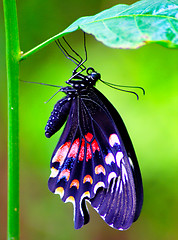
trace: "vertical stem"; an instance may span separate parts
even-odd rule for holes
[[[8,229],[7,233],[8,237],[8,240],[19,240],[19,115],[18,107],[19,97],[19,65],[20,53],[19,40],[17,19],[16,4],[16,0],[3,0],[4,14],[5,23],[6,39],[6,59],[7,69],[8,91]]]

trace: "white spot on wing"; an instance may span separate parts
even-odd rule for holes
[[[121,152],[117,152],[116,157],[117,166],[120,168],[120,164],[121,160],[123,157],[123,153]]]
[[[122,187],[123,189],[122,185],[122,181],[120,181],[120,188],[119,193],[123,192],[122,191]]]
[[[98,188],[102,187],[106,187],[105,186],[104,182],[99,182],[95,185],[94,190],[95,195],[97,193],[95,192],[99,189]]]
[[[128,177],[127,172],[124,165],[122,165],[122,179],[125,185],[125,180],[128,180]]]
[[[116,178],[114,178],[113,181],[111,188],[111,193],[113,193],[114,187],[116,180]]]
[[[111,172],[108,176],[108,182],[109,184],[112,178],[116,178],[117,176],[115,172]]]
[[[120,144],[120,142],[118,136],[115,134],[111,134],[109,138],[109,143],[111,146],[112,148],[116,142],[119,146]]]
[[[70,202],[73,204],[74,208],[74,212],[73,217],[74,215],[73,219],[75,222],[75,206],[76,208],[75,200],[73,196],[69,196],[66,200],[65,203]]]
[[[121,181],[119,180],[121,180],[120,175],[117,179],[117,181],[116,192],[117,192]]]
[[[114,156],[111,152],[107,154],[105,158],[105,160],[106,164],[111,165],[112,162],[116,163],[115,162]]]
[[[82,206],[82,202],[85,197],[91,198],[90,197],[90,193],[91,192],[87,191],[83,193],[80,199],[80,206],[79,204],[80,208],[80,211],[82,216],[84,216],[83,210],[81,206]],[[85,205],[88,212],[88,209],[86,203],[85,204]]]
[[[130,164],[133,169],[134,169],[134,166],[131,158],[129,157],[128,156],[129,162]]]

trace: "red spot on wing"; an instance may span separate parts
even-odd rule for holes
[[[83,138],[82,141],[79,154],[79,161],[83,161],[84,157],[84,151],[85,141]]]
[[[61,165],[62,165],[66,157],[70,147],[71,143],[72,142],[67,142],[63,144],[57,151],[52,160],[52,164],[54,162],[59,162],[60,164]]]
[[[99,165],[95,167],[95,174],[98,174],[103,173],[105,176],[106,173],[104,167],[101,165]]]
[[[95,138],[94,140],[91,145],[92,145],[92,149],[93,153],[97,150],[100,151],[99,145],[98,144]]]
[[[92,142],[91,141],[93,137],[93,135],[91,133],[87,133],[85,136],[85,137],[88,142]]]
[[[76,179],[75,179],[71,182],[70,187],[70,188],[74,186],[78,189],[79,189],[79,181]]]
[[[79,138],[75,140],[72,145],[70,151],[68,155],[68,157],[71,157],[76,158],[77,152],[78,154],[79,144]]]
[[[86,147],[86,161],[87,161],[92,158],[92,151],[93,153],[97,150],[100,151],[99,145],[98,144],[96,140],[94,139],[90,147],[90,144],[89,143],[85,143],[85,139],[83,138],[82,137],[80,149],[79,149],[80,141],[78,137],[73,143],[69,152],[68,157],[71,157],[76,158],[78,151],[79,151],[79,155],[78,157],[79,161],[83,161],[84,160],[85,152],[85,145]],[[87,133],[85,136],[86,140],[90,143],[93,138],[93,135],[91,133]],[[69,146],[70,148],[70,145]]]
[[[90,145],[91,144],[87,143],[87,147],[86,160],[87,161],[92,158],[92,154],[91,150]]]
[[[83,183],[90,182],[91,185],[93,182],[93,180],[91,176],[90,175],[86,175],[83,180]]]
[[[70,175],[70,170],[68,169],[64,169],[60,174],[58,178],[58,180],[62,179],[64,176],[67,180],[68,182]]]

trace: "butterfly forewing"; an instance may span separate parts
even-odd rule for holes
[[[129,137],[124,126],[124,131],[120,131],[124,124],[119,115],[112,105],[99,91],[93,87],[85,89],[72,99],[69,114],[65,128],[60,138],[51,160],[51,175],[49,179],[49,189],[60,196],[64,202],[72,202],[74,206],[74,214],[75,228],[80,228],[89,221],[89,215],[86,207],[85,200],[87,199],[105,221],[111,226],[120,230],[129,228],[132,223],[140,213],[142,202],[142,187],[140,174],[135,154]],[[125,146],[128,140],[128,147]],[[138,180],[135,180],[138,176]]]

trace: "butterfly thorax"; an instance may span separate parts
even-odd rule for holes
[[[85,75],[80,72],[76,73],[78,72],[74,71],[71,79],[65,82],[71,86],[72,87],[67,87],[65,91],[68,95],[72,90],[72,94],[74,92],[80,92],[80,91],[89,87],[93,87],[100,78],[101,77],[100,73],[98,73],[92,68],[88,68],[86,72],[87,72],[87,75]]]
[[[77,72],[74,70],[73,74],[71,79],[65,82],[71,86],[61,87],[60,91],[65,93],[67,96],[63,98],[56,103],[49,119],[46,125],[45,129],[45,133],[46,137],[50,137],[60,129],[66,120],[69,114],[72,103],[72,101],[76,99],[76,98],[80,98],[83,95],[88,93],[88,89],[93,87],[95,84],[100,78],[100,74],[96,72],[93,68],[88,68],[86,71],[88,75],[81,74],[81,72]]]

